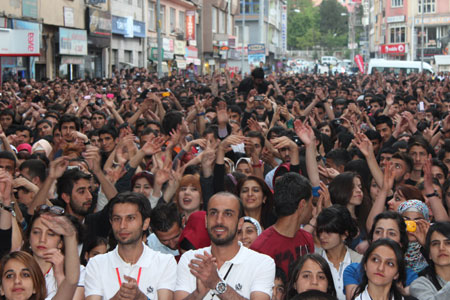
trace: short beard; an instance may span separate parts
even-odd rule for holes
[[[238,225],[237,223],[234,232],[230,234],[230,235],[223,238],[217,239],[219,238],[215,238],[211,232],[211,229],[213,228],[208,228],[208,234],[210,238],[212,243],[213,243],[217,246],[226,246],[232,244],[233,241],[236,236],[238,229]]]
[[[85,217],[86,216],[90,213],[93,206],[92,204],[89,209],[85,210],[84,211],[83,206],[78,206],[76,203],[75,204],[71,198],[69,203],[70,205],[70,207],[73,213],[78,215],[81,216]]]

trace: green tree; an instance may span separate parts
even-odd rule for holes
[[[336,48],[345,47],[347,43],[348,29],[348,17],[341,14],[348,14],[346,8],[341,5],[335,0],[324,0],[319,7],[319,29],[321,36],[321,45],[326,48],[330,50]]]
[[[320,40],[319,23],[319,11],[318,7],[314,7],[311,0],[290,0],[288,3],[288,13],[287,44],[290,49],[306,49],[311,48],[318,44]]]

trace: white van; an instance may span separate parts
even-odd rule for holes
[[[370,59],[368,69],[368,74],[372,74],[374,69],[381,73],[385,71],[392,72],[392,70],[395,74],[399,74],[401,71],[407,74],[414,72],[419,73],[421,69],[421,61],[402,61],[396,60],[374,59]],[[434,73],[432,66],[430,64],[423,62],[423,70],[428,73]]]
[[[336,57],[332,56],[322,56],[321,59],[321,64],[334,65],[336,65],[338,63],[338,59]]]

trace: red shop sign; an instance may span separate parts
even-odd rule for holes
[[[405,53],[405,44],[391,44],[387,45],[382,45],[381,48],[381,53],[385,54],[400,53]]]

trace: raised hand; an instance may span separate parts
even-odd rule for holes
[[[147,141],[143,146],[141,149],[144,153],[146,156],[152,155],[161,151],[161,147],[164,145],[165,141],[162,137],[155,137],[148,140]]]
[[[306,146],[307,146],[315,142],[315,135],[313,129],[308,125],[304,123],[300,120],[296,120],[294,123],[294,129],[297,135],[305,145]]]
[[[388,192],[393,189],[394,183],[394,178],[395,180],[394,172],[394,168],[393,164],[389,161],[387,161],[385,165],[384,172],[383,182],[382,189],[387,192]]]
[[[56,234],[66,236],[72,236],[76,234],[76,230],[74,226],[69,219],[65,216],[57,216],[50,213],[45,213],[41,215],[42,221],[42,223],[56,233]]]
[[[50,162],[49,175],[48,175],[50,178],[55,180],[62,176],[66,170],[68,165],[69,165],[69,161],[68,157],[63,156],[65,157],[60,157]]]
[[[94,146],[89,146],[83,154],[84,157],[87,162],[90,169],[94,172],[101,171],[101,167],[100,164],[101,160],[100,149]]]

